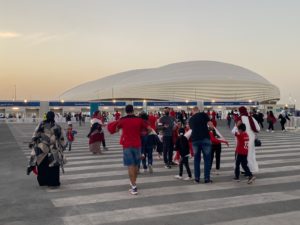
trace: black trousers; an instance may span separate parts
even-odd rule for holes
[[[42,162],[38,165],[38,174],[37,179],[40,186],[60,186],[60,175],[59,166],[49,167],[49,160],[47,155]]]
[[[286,121],[282,122],[280,122],[281,126],[281,129],[284,130],[285,130],[285,125]]]
[[[260,121],[258,122],[262,129],[263,127],[264,129],[263,121]]]
[[[103,138],[102,143],[102,145],[105,149],[106,145],[105,138]]]
[[[273,122],[269,122],[268,121],[269,125],[268,129],[270,130],[274,130],[274,126]]]
[[[189,177],[192,177],[191,171],[189,165],[188,157],[182,157],[180,161],[179,168],[179,176],[182,176],[183,172],[183,167],[184,165],[186,169]]]
[[[216,169],[218,170],[220,169],[220,165],[221,151],[221,144],[212,144],[211,159],[211,168],[213,163],[214,158],[214,154],[216,157]]]
[[[245,176],[252,176],[252,174],[247,164],[248,164],[247,159],[247,155],[243,155],[237,154],[236,156],[235,173],[235,177],[238,178],[239,178],[240,172],[240,165],[241,165],[245,172]]]
[[[172,136],[163,136],[163,155],[164,163],[167,165],[171,165],[173,154],[173,143]]]

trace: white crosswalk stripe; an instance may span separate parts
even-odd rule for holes
[[[217,210],[221,213],[230,207],[235,211],[243,207],[251,207],[263,205],[270,207],[274,204],[288,205],[290,211],[294,212],[285,211],[282,216],[299,218],[300,188],[300,144],[299,133],[295,132],[283,133],[279,132],[271,133],[261,132],[258,137],[262,140],[263,146],[257,149],[257,159],[260,166],[260,171],[254,184],[248,185],[245,179],[238,183],[232,181],[234,160],[234,150],[235,140],[227,128],[220,128],[222,134],[230,141],[230,148],[223,146],[222,153],[220,174],[216,175],[212,172],[214,183],[206,185],[202,184],[196,185],[189,181],[176,181],[173,176],[178,174],[178,167],[167,169],[163,168],[163,162],[157,159],[154,153],[154,174],[141,174],[138,179],[139,196],[131,196],[128,192],[129,182],[127,172],[122,163],[122,150],[119,144],[118,136],[113,136],[106,134],[106,141],[109,151],[104,151],[103,155],[94,156],[89,153],[86,135],[88,127],[76,127],[79,131],[70,153],[66,152],[68,163],[65,167],[66,174],[61,175],[62,186],[58,189],[46,189],[45,194],[50,195],[54,206],[66,210],[66,214],[62,218],[65,225],[90,224],[135,224],[139,221],[145,220],[145,225],[162,220],[160,224],[181,224],[175,219],[181,217],[187,217],[191,214]],[[266,210],[265,214],[261,215],[254,219],[250,218],[243,219],[235,214],[230,215],[226,222],[216,221],[212,216],[210,223],[217,225],[238,224],[252,224],[256,221],[262,224],[277,224],[273,220],[280,218],[280,214],[270,215],[270,212]],[[30,152],[27,146],[33,131],[33,125],[21,125],[15,124],[9,126],[13,133],[18,136],[19,144],[24,155],[28,156]],[[80,210],[75,213],[70,209],[80,206]],[[187,219],[186,224],[196,224]],[[108,204],[108,208],[102,208],[102,204]],[[193,170],[193,161],[190,161],[190,166]]]

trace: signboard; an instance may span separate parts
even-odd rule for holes
[[[147,102],[147,106],[151,106],[166,107],[182,106],[196,106],[197,104],[197,102]]]
[[[136,107],[143,107],[143,102],[133,102],[133,106]]]
[[[40,106],[40,102],[30,102],[16,101],[13,101],[9,102],[0,102],[0,107],[38,107]]]
[[[258,102],[232,102],[234,101],[228,102],[221,101],[219,102],[204,102],[204,106],[254,106],[259,105]]]
[[[99,106],[109,106],[113,107],[116,106],[120,107],[124,106],[125,107],[126,106],[126,102],[98,102]]]
[[[90,103],[88,102],[65,102],[55,101],[51,101],[50,103],[49,101],[49,106],[52,107],[66,106],[67,107],[89,107],[90,105]]]
[[[97,103],[99,107],[100,106],[125,106],[126,104],[126,102],[68,102],[52,101],[53,102],[49,102],[49,106],[52,107],[89,107],[91,103]]]

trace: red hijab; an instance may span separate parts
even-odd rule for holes
[[[239,108],[240,116],[247,116],[249,120],[250,126],[253,132],[258,133],[258,130],[257,130],[254,122],[252,116],[249,115],[247,111],[246,107],[243,106]]]

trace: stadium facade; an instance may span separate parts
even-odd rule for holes
[[[133,70],[112,75],[93,81],[82,84],[63,93],[60,97],[66,101],[76,101],[81,100],[85,101],[98,100],[145,100],[178,101],[250,101],[262,103],[271,103],[275,104],[280,98],[280,93],[279,88],[272,84],[260,75],[247,69],[234,65],[225,63],[210,61],[191,61],[172,64],[156,68]]]
[[[59,96],[59,100],[46,102],[0,101],[0,119],[5,115],[22,116],[20,117],[31,118],[33,114],[40,118],[46,110],[51,110],[59,114],[63,114],[67,112],[83,112],[88,114],[95,106],[102,110],[112,112],[117,110],[123,112],[126,104],[133,104],[136,110],[157,111],[166,106],[172,107],[176,110],[189,110],[196,105],[203,109],[213,109],[220,112],[224,115],[229,111],[243,105],[247,106],[249,109],[256,108],[266,112],[268,110],[274,110],[275,113],[280,111],[284,106],[275,106],[280,97],[280,93],[279,88],[272,84],[260,75],[247,69],[234,65],[220,62],[208,61],[191,61],[172,64],[156,68],[133,70],[112,75],[93,81],[82,84],[67,91]]]

